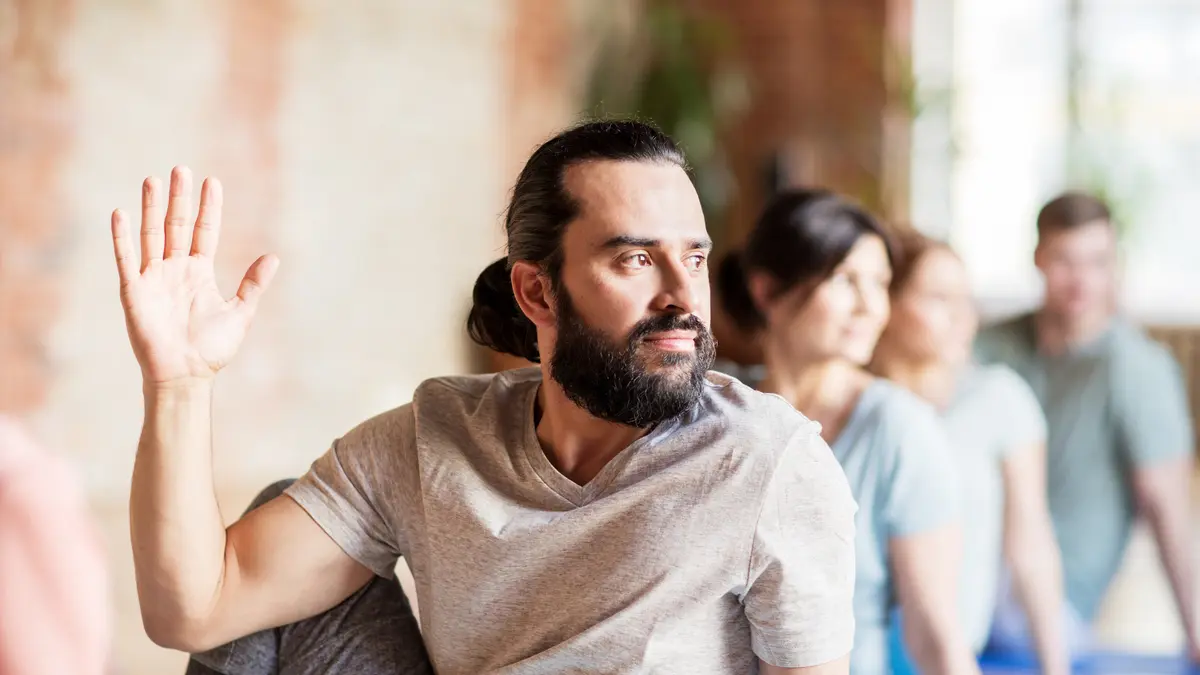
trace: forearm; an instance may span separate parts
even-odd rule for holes
[[[979,674],[978,665],[963,639],[957,636],[957,630],[951,625],[939,625],[926,619],[913,620],[912,616],[905,616],[905,642],[919,672],[934,675],[964,675]]]
[[[145,386],[145,418],[134,467],[130,503],[131,534],[138,591],[145,628],[152,639],[166,646],[183,648],[213,609],[224,577],[225,559],[225,530],[214,491],[211,448],[212,386],[210,379],[170,387]]]
[[[1162,499],[1143,510],[1157,542],[1161,559],[1168,576],[1183,626],[1190,643],[1195,643],[1197,636],[1195,609],[1193,564],[1191,558],[1191,532],[1190,519],[1186,503],[1174,504],[1170,499]]]
[[[1065,675],[1070,672],[1070,656],[1066,641],[1062,617],[1064,597],[1060,556],[1048,522],[1044,532],[1015,535],[1007,541],[1008,560],[1015,588],[1029,621],[1037,655],[1045,675]]]
[[[948,525],[939,529],[908,536],[891,538],[890,551],[899,605],[902,612],[905,642],[920,672],[935,675],[977,675],[979,671],[975,657],[961,631],[957,609],[958,575],[961,552],[961,534],[957,525]]]

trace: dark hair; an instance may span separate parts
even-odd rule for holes
[[[1068,191],[1049,201],[1038,214],[1036,223],[1039,238],[1052,231],[1067,230],[1100,221],[1111,224],[1111,212],[1103,200],[1081,191]]]
[[[782,192],[774,197],[760,216],[748,238],[742,252],[730,254],[720,264],[716,281],[718,293],[724,309],[742,330],[756,330],[764,327],[765,319],[750,293],[746,277],[752,272],[765,272],[776,282],[774,293],[782,294],[801,284],[823,281],[841,264],[858,240],[865,235],[876,235],[885,242],[890,262],[894,259],[890,240],[882,225],[864,209],[826,190],[802,189]]]
[[[510,272],[513,264],[521,260],[538,264],[549,279],[552,288],[557,288],[563,259],[561,243],[566,226],[578,215],[579,205],[565,189],[564,176],[568,167],[582,162],[600,160],[649,162],[673,164],[687,170],[686,160],[681,150],[671,138],[651,125],[633,120],[609,120],[583,123],[559,134],[538,147],[524,166],[514,186],[506,214],[507,256],[492,263],[479,275],[473,290],[473,304],[467,320],[468,334],[479,345],[536,362],[540,361],[535,325],[521,312],[511,285]]]
[[[956,255],[951,247],[946,242],[928,237],[912,227],[897,228],[892,237],[894,248],[893,273],[890,290],[893,296],[903,291],[923,258],[930,252],[936,250],[944,250]]]

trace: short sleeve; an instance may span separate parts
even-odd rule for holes
[[[1120,443],[1130,462],[1135,466],[1143,466],[1188,455],[1193,451],[1194,437],[1183,380],[1177,361],[1163,348],[1155,344],[1146,344],[1127,350],[1114,359],[1112,390],[1113,411]]]
[[[1001,423],[996,425],[1000,431],[999,452],[1002,457],[1033,444],[1046,442],[1047,436],[1047,425],[1041,405],[1030,386],[1015,371],[1003,366],[989,367],[989,408],[999,416]]]
[[[408,551],[408,524],[412,521],[407,499],[416,489],[406,463],[412,461],[416,443],[412,405],[407,405],[363,423],[335,442],[329,450],[314,462],[307,473],[285,491],[350,557],[380,576],[390,578],[399,557]]]
[[[892,414],[887,422],[888,442],[890,447],[881,449],[887,460],[888,471],[882,476],[886,483],[883,490],[882,520],[889,536],[908,536],[959,522],[961,507],[960,482],[955,467],[948,438],[940,420],[932,407],[914,404]]]
[[[843,471],[812,424],[791,440],[766,490],[762,509],[753,537],[746,591],[741,600],[750,625],[753,651],[760,659],[775,666],[792,668],[818,665],[840,658],[851,651],[854,631],[853,601],[854,573],[854,516],[856,507]]]

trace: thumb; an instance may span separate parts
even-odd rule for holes
[[[258,258],[249,268],[238,288],[237,297],[240,301],[243,308],[252,313],[256,310],[259,299],[271,282],[279,265],[279,259],[273,255],[265,255]]]

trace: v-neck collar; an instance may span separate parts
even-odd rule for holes
[[[528,389],[524,403],[525,425],[524,454],[532,469],[547,487],[572,505],[578,507],[583,506],[601,497],[614,479],[618,475],[634,454],[655,443],[675,429],[680,424],[680,418],[659,423],[614,456],[590,482],[580,485],[558,470],[549,459],[537,436],[535,420],[537,394],[542,384],[538,382]]]

